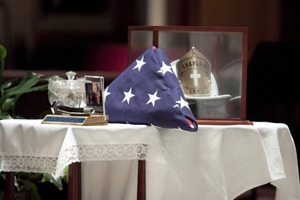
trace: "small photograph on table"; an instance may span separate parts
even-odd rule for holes
[[[104,115],[105,113],[103,103],[103,84],[104,82],[103,77],[99,76],[85,76],[86,84],[85,82],[86,98],[86,106],[94,108],[95,112],[95,114],[99,114]]]

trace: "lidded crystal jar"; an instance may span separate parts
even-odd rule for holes
[[[84,107],[86,106],[86,102],[85,97],[86,96],[85,89],[85,78],[75,79],[76,73],[71,71],[70,71],[66,73],[68,79],[50,80],[52,79],[49,80],[48,89],[48,98],[51,105],[55,102],[61,102],[59,103],[65,106],[77,108]]]

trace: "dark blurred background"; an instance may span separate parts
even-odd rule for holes
[[[60,69],[70,69],[79,70],[98,69],[113,70],[103,66],[93,66],[92,61],[97,55],[103,45],[108,45],[113,48],[119,45],[120,49],[125,48],[127,41],[127,26],[132,25],[186,25],[209,26],[240,26],[249,28],[249,61],[256,47],[260,42],[269,41],[275,42],[298,41],[300,36],[298,11],[300,6],[298,1],[286,0],[267,0],[263,1],[257,0],[228,0],[224,2],[216,0],[191,0],[187,1],[175,0],[28,0],[24,1],[16,0],[0,0],[0,42],[6,45],[9,50],[9,63],[6,68],[17,69],[45,69],[49,70]]]
[[[132,25],[181,25],[249,27],[247,103],[247,119],[255,121],[283,122],[289,125],[297,147],[299,156],[300,142],[300,93],[299,84],[300,32],[300,1],[292,0],[229,0],[225,1],[213,0],[191,0],[187,1],[175,0],[26,0],[0,0],[0,42],[8,48],[8,56],[6,69],[19,70],[92,70],[109,71],[118,73],[126,67],[127,49],[127,26]]]

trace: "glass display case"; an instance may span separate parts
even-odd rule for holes
[[[252,124],[246,118],[246,94],[248,29],[243,27],[212,27],[190,26],[128,26],[128,64],[132,63],[139,56],[149,47],[154,46],[164,50],[179,81],[186,98],[199,124]]]

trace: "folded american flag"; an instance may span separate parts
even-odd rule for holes
[[[178,80],[171,68],[170,63],[164,51],[159,48],[152,47],[148,49],[117,77],[111,84],[107,86],[104,93],[106,114],[109,115],[109,123],[149,124],[164,128],[177,128],[188,131],[197,131],[198,126],[183,93]]]

